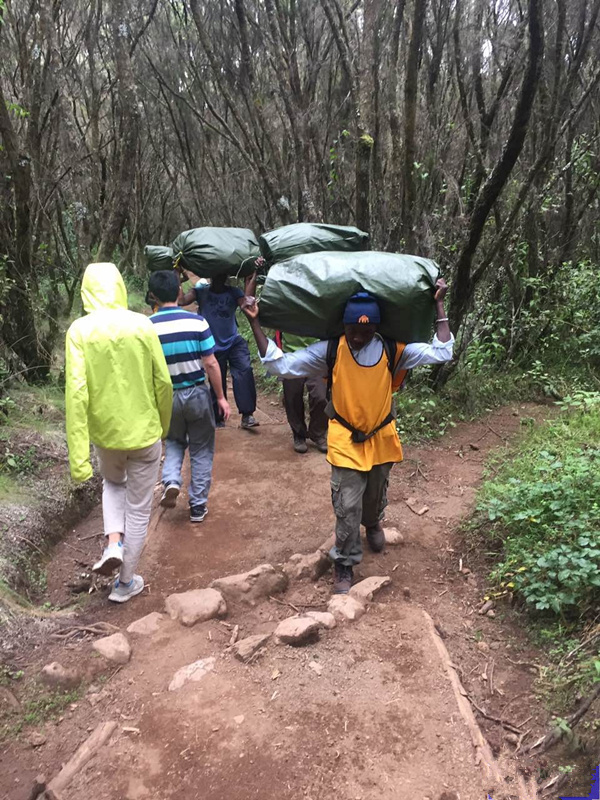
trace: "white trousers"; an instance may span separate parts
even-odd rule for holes
[[[123,563],[119,576],[121,582],[128,583],[132,578],[139,561],[147,534],[151,511],[154,490],[158,477],[162,448],[160,440],[143,449],[125,451],[104,449],[96,446],[103,482],[103,515],[105,536],[114,533],[123,533]]]

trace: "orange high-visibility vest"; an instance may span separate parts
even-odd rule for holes
[[[371,367],[360,366],[355,359],[345,337],[341,336],[332,375],[332,402],[336,412],[355,428],[366,433],[375,430],[389,414],[392,401],[392,377],[384,347],[379,362]],[[334,466],[366,471],[379,464],[403,461],[402,449],[394,419],[366,441],[358,443],[352,440],[352,433],[336,420],[329,421],[328,436],[328,461]],[[406,345],[397,343],[396,366]]]

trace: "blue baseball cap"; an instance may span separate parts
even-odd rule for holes
[[[351,297],[347,303],[344,311],[343,320],[343,324],[379,324],[381,320],[380,309],[376,298],[366,292],[358,292]]]

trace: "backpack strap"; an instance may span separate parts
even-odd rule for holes
[[[388,365],[392,374],[392,391],[396,392],[403,386],[408,374],[408,369],[396,370],[405,348],[404,344],[395,342],[395,340],[384,337],[382,337],[385,350],[388,357]]]
[[[200,288],[198,287],[194,287],[194,290],[198,307],[198,314],[201,315],[206,298],[206,292],[208,287],[204,287]]]
[[[326,396],[327,402],[331,402],[331,392],[332,388],[333,372],[340,340],[341,336],[333,339],[329,339],[327,343],[326,363],[327,367],[327,381]]]

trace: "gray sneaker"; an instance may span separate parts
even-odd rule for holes
[[[123,548],[122,543],[118,543],[110,544],[105,547],[101,557],[92,567],[92,572],[103,575],[111,575],[117,569],[121,567],[123,560]]]
[[[242,416],[241,427],[245,429],[252,429],[250,428],[258,427],[260,423],[256,420],[254,416],[250,414]]]
[[[141,593],[144,588],[144,580],[140,575],[134,574],[132,580],[127,584],[121,583],[118,577],[108,598],[110,601],[118,603],[124,603],[128,601],[133,597]]]

